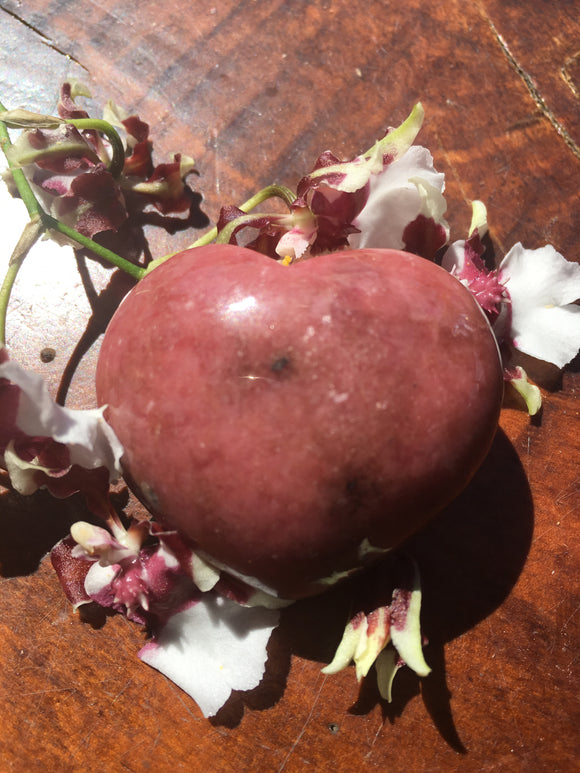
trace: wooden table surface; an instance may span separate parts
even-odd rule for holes
[[[59,503],[42,494],[26,499],[0,489],[0,713],[2,720],[0,771],[390,771],[577,771],[579,748],[577,678],[579,549],[577,519],[580,497],[577,366],[558,377],[550,372],[541,420],[533,421],[513,406],[502,411],[501,429],[487,461],[470,488],[410,546],[421,566],[424,586],[423,626],[430,642],[424,651],[434,673],[422,682],[406,669],[397,676],[394,704],[381,703],[371,679],[358,689],[352,668],[330,678],[321,675],[342,624],[340,592],[293,608],[273,640],[271,664],[264,685],[242,699],[235,697],[217,719],[209,722],[181,690],[135,658],[145,633],[119,616],[84,624],[65,599],[45,553],[82,513],[77,499]],[[453,238],[463,238],[470,219],[469,199],[480,198],[487,203],[492,237],[499,255],[520,239],[528,248],[550,243],[571,260],[578,260],[580,157],[580,15],[577,1],[445,0],[432,4],[414,0],[324,0],[266,1],[134,0],[0,0],[2,102],[53,111],[60,81],[77,76],[90,85],[97,106],[109,98],[138,113],[152,125],[158,160],[176,150],[196,157],[204,211],[213,221],[221,204],[240,202],[272,180],[293,186],[324,148],[346,157],[367,149],[388,125],[397,125],[420,98],[427,116],[419,141],[433,151],[437,168],[445,173]],[[9,318],[10,343],[15,356],[44,374],[55,390],[65,370],[71,404],[88,405],[99,332],[74,263],[63,260],[55,290],[39,285],[34,269],[22,275]],[[193,241],[192,230],[171,237],[150,233],[152,251],[157,255]],[[37,353],[46,345],[57,349],[55,362],[42,365]],[[78,364],[78,352],[96,342]]]

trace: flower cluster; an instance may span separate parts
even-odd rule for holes
[[[484,251],[482,240],[488,230],[486,209],[482,202],[476,201],[473,205],[473,216],[468,239],[453,243],[443,256],[442,266],[459,279],[472,293],[488,317],[502,354],[505,378],[523,396],[531,416],[541,407],[541,397],[538,387],[529,383],[526,373],[517,362],[518,352],[562,368],[576,356],[580,348],[580,307],[575,303],[580,297],[580,265],[568,261],[550,245],[534,250],[525,249],[520,242],[513,246],[494,269],[489,269],[482,258]]]
[[[379,247],[408,250],[431,260],[447,241],[450,229],[443,217],[446,207],[443,197],[444,176],[434,170],[431,154],[424,147],[411,147],[422,124],[425,112],[419,103],[399,128],[392,128],[365,153],[349,161],[342,161],[328,150],[321,154],[310,172],[300,179],[295,196],[286,189],[280,194],[289,204],[289,214],[250,214],[230,205],[222,209],[218,223],[218,240],[238,244],[247,228],[258,233],[244,245],[289,262],[348,247]]]
[[[106,519],[109,514],[108,494],[110,482],[121,476],[120,460],[123,450],[112,429],[103,418],[103,409],[73,410],[58,405],[53,401],[41,376],[25,370],[9,359],[6,349],[0,347],[0,466],[7,470],[14,488],[21,494],[28,495],[42,487],[47,488],[56,497],[63,498],[79,491],[83,492],[92,511]]]
[[[58,106],[58,117],[36,115],[23,110],[10,111],[2,117],[12,125],[28,127],[6,153],[12,167],[24,170],[48,213],[61,222],[90,238],[105,231],[116,231],[150,204],[163,214],[188,212],[195,201],[184,179],[194,168],[194,160],[177,153],[169,163],[154,164],[148,125],[135,115],[128,115],[112,103],[108,103],[105,113],[106,121],[94,120],[74,102],[77,96],[91,96],[81,84],[64,83]],[[118,128],[126,138],[123,146],[113,127]],[[108,129],[104,138],[99,130],[104,126]]]
[[[390,603],[378,605],[370,611],[359,610],[347,624],[342,639],[330,664],[322,669],[323,673],[333,674],[343,669],[353,660],[356,668],[356,676],[359,681],[367,675],[374,664],[376,669],[379,692],[384,699],[391,703],[393,678],[402,666],[407,665],[421,677],[427,677],[431,670],[425,661],[420,624],[421,590],[418,570],[416,565],[412,582],[393,589]]]
[[[56,545],[51,552],[51,560],[67,596],[75,608],[91,602],[123,614],[131,621],[147,626],[153,636],[138,654],[142,660],[168,676],[194,698],[205,716],[214,716],[234,690],[246,690],[256,686],[262,679],[267,659],[267,643],[280,618],[276,609],[253,603],[254,591],[229,578],[207,563],[175,532],[164,532],[154,522],[135,522],[126,529],[118,519],[109,519],[109,530],[86,522],[76,522],[71,529],[71,534]]]
[[[68,598],[76,607],[93,602],[151,629],[153,637],[140,653],[142,659],[167,675],[194,697],[207,717],[216,713],[234,689],[247,690],[257,685],[263,677],[268,639],[278,621],[277,602],[209,564],[175,532],[165,532],[153,522],[136,522],[125,528],[107,497],[111,481],[121,476],[122,447],[103,417],[103,410],[73,411],[55,404],[41,378],[14,363],[0,341],[0,464],[19,493],[29,495],[42,486],[59,498],[81,490],[102,526],[79,521],[52,551],[52,561]],[[271,186],[244,206],[223,206],[216,228],[192,246],[214,240],[247,246],[287,264],[346,248],[404,249],[440,264],[470,290],[492,325],[503,359],[506,379],[523,395],[531,415],[540,408],[540,390],[529,381],[516,356],[520,352],[563,368],[580,349],[580,266],[569,262],[549,245],[533,251],[516,244],[495,267],[486,265],[483,239],[487,231],[487,213],[481,202],[474,202],[472,224],[467,239],[451,243],[445,215],[444,175],[436,171],[429,150],[413,144],[425,117],[419,104],[398,128],[392,128],[366,152],[345,162],[329,151],[320,154],[311,171],[300,179],[295,192],[281,186]],[[193,200],[184,180],[193,168],[193,160],[176,154],[171,162],[154,166],[147,124],[109,103],[104,122],[94,121],[74,101],[85,92],[75,84],[63,85],[57,118],[11,110],[0,119],[27,128],[6,152],[12,168],[23,169],[48,214],[87,237],[118,230],[150,204],[163,214],[188,212]],[[380,693],[390,701],[392,678],[404,662],[424,677],[430,672],[423,656],[419,620],[421,593],[417,575],[412,583],[398,583],[389,602],[383,600],[372,609],[359,609],[348,623],[334,659],[323,671],[333,674],[354,660],[359,680],[376,664]],[[251,211],[270,196],[280,196],[288,206],[286,214]],[[125,135],[123,146],[114,126]]]

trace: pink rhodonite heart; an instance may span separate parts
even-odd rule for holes
[[[108,405],[107,417],[125,448],[124,465],[128,482],[160,522],[189,536],[204,556],[285,597],[298,597],[324,589],[327,583],[402,542],[463,489],[486,455],[496,430],[503,390],[502,371],[495,340],[477,303],[458,280],[436,265],[414,255],[391,250],[366,250],[332,253],[286,267],[254,251],[227,245],[213,245],[182,252],[159,266],[137,285],[115,314],[103,341],[97,372],[98,403]]]

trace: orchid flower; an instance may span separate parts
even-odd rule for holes
[[[485,207],[481,202],[474,202],[472,219],[468,240],[453,243],[443,257],[442,265],[468,287],[488,317],[503,354],[506,380],[523,396],[531,415],[537,413],[541,404],[540,390],[529,382],[523,368],[511,364],[512,355],[518,351],[562,368],[576,356],[580,349],[580,307],[575,302],[580,299],[580,265],[568,261],[550,245],[535,250],[525,249],[519,242],[507,253],[496,269],[488,269],[482,259],[484,249],[481,240],[487,230],[487,215]]]
[[[95,514],[108,518],[108,493],[110,482],[121,476],[120,460],[123,450],[112,429],[103,418],[103,409],[85,410],[73,410],[59,406],[52,399],[42,378],[36,374],[25,370],[9,358],[6,349],[0,349],[0,464],[8,471],[12,484],[19,493],[27,495],[42,487],[47,488],[54,496],[65,497],[82,490]]]
[[[288,263],[318,254],[347,247],[374,246],[411,249],[429,259],[447,242],[449,230],[443,216],[446,206],[443,196],[443,176],[434,170],[431,156],[425,148],[411,146],[421,127],[424,115],[422,106],[417,104],[407,119],[396,129],[391,129],[365,153],[349,161],[342,161],[328,150],[319,156],[311,172],[300,180],[295,198],[290,204],[290,214],[250,214],[233,207],[222,208],[217,231],[226,234],[222,239],[238,244],[237,234],[245,228],[258,230],[258,238],[246,245],[280,258]]]
[[[370,179],[368,198],[362,210],[353,222],[358,231],[348,238],[352,248],[382,248],[403,249],[433,260],[437,251],[448,242],[449,227],[443,216],[446,210],[446,203],[443,196],[445,176],[434,169],[432,156],[426,148],[417,146],[409,148],[407,152],[385,167],[383,171]]]
[[[422,649],[422,639],[420,628],[421,591],[418,571],[415,566],[412,588],[394,588],[390,604],[378,606],[370,612],[358,611],[347,624],[342,638],[331,663],[321,670],[326,674],[334,674],[348,666],[352,660],[355,664],[356,677],[358,682],[367,675],[374,663],[376,668],[379,690],[382,697],[390,702],[392,681],[398,669],[404,665],[408,665],[421,677],[427,676],[431,670],[425,661]],[[386,648],[392,642],[392,647]]]
[[[197,703],[205,716],[214,716],[234,690],[248,690],[257,686],[263,677],[267,656],[267,643],[279,620],[279,611],[262,606],[245,607],[245,594],[239,600],[223,577],[219,585],[220,572],[203,561],[176,532],[163,532],[152,522],[133,523],[127,530],[119,524],[111,532],[86,522],[77,522],[71,529],[71,535],[53,547],[51,558],[65,592],[76,608],[90,602],[115,610],[134,622],[150,627],[152,638],[138,653],[141,659],[164,674],[188,693]]]
[[[116,231],[149,202],[162,214],[187,212],[194,203],[184,180],[194,168],[193,159],[176,153],[172,161],[154,166],[148,125],[135,116],[129,116],[110,103],[106,113],[111,122],[94,121],[73,101],[78,95],[90,96],[84,87],[63,84],[58,109],[59,117],[36,115],[23,110],[14,110],[4,114],[3,119],[12,125],[26,129],[6,152],[11,165],[24,170],[47,211],[56,219],[90,238],[104,231]],[[125,137],[125,148],[114,130],[112,125],[121,126]],[[111,138],[116,137],[114,145],[102,138],[100,131],[107,127]]]

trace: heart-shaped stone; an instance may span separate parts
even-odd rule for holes
[[[309,594],[400,543],[461,491],[485,457],[496,429],[503,391],[502,371],[495,340],[480,307],[460,282],[437,265],[411,254],[389,250],[338,251],[286,267],[256,252],[228,245],[213,245],[183,252],[166,261],[139,283],[118,309],[104,337],[97,372],[97,397],[126,451],[123,461],[129,483],[148,507],[166,526],[180,529],[210,559],[288,598]]]

